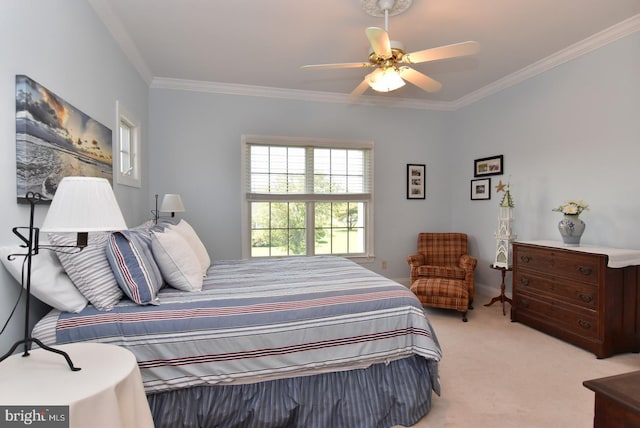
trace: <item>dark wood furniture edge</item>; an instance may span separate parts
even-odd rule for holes
[[[640,371],[632,372],[596,379],[587,380],[583,382],[583,385],[590,390],[626,407],[636,413],[640,413]]]

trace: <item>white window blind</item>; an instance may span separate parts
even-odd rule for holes
[[[243,243],[244,256],[257,257],[300,255],[331,254],[355,257],[368,257],[372,255],[373,193],[373,144],[369,142],[244,136],[243,140],[244,148],[243,175],[246,218]]]

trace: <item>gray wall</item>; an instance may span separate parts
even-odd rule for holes
[[[473,159],[504,153],[506,175],[492,180],[510,180],[515,206],[514,229],[520,240],[560,239],[557,226],[562,214],[550,211],[567,199],[585,199],[590,205],[590,210],[580,215],[587,224],[581,243],[603,246],[640,249],[640,229],[634,226],[640,214],[640,182],[638,178],[640,153],[640,33],[635,33],[454,113],[450,118],[450,131],[447,136],[450,146],[449,156],[459,160],[449,162],[452,166],[452,227],[468,231],[475,239],[473,251],[479,258],[478,281],[499,285],[499,275],[488,268],[494,257],[495,244],[493,234],[497,226],[498,205],[500,197],[494,193],[490,201],[469,201],[469,180],[471,176]]]
[[[241,258],[240,228],[240,213],[242,201],[241,179],[241,134],[252,134],[369,140],[375,143],[375,245],[376,261],[366,266],[394,279],[409,277],[405,257],[415,250],[416,232],[423,229],[446,230],[450,227],[449,210],[450,197],[446,185],[449,180],[445,129],[447,113],[326,103],[318,103],[160,89],[152,89],[150,97],[151,153],[151,189],[158,194],[180,193],[186,206],[184,217],[197,230],[215,260]],[[406,200],[406,163],[427,163],[427,198],[423,200]],[[387,270],[380,269],[381,260],[387,260]]]
[[[557,225],[561,215],[550,210],[568,199],[586,199],[593,207],[582,216],[588,224],[583,243],[640,249],[640,231],[632,228],[634,217],[640,213],[634,197],[640,185],[634,176],[638,154],[640,83],[637,73],[640,65],[639,37],[636,33],[455,112],[440,112],[280,100],[152,88],[150,99],[150,121],[154,151],[150,154],[152,190],[158,193],[182,192],[189,211],[184,215],[200,231],[215,260],[241,257],[240,228],[240,134],[292,135],[309,137],[366,139],[375,141],[375,241],[377,261],[366,266],[388,277],[404,281],[408,274],[405,258],[415,247],[415,235],[422,230],[459,230],[470,234],[471,253],[479,258],[478,283],[498,287],[499,276],[489,268],[494,258],[498,205],[503,194],[494,192],[498,180],[509,181],[516,205],[514,229],[520,240],[559,239]],[[470,181],[473,177],[473,159],[504,154],[506,175],[492,177],[492,200],[470,201]],[[408,162],[427,164],[427,197],[426,201],[405,200],[405,169]],[[380,261],[388,260],[388,270],[380,270]]]
[[[118,98],[141,122],[142,128],[146,133],[148,108],[148,87],[123,55],[86,0],[51,1],[47,0],[0,1],[0,95],[0,145],[2,154],[0,158],[0,245],[16,245],[20,242],[11,232],[11,227],[28,225],[28,207],[16,204],[15,115],[15,74],[26,74],[76,107],[114,131],[116,127],[115,103]],[[128,224],[135,225],[149,209],[146,189],[136,189],[115,185],[115,192]],[[0,267],[0,323],[4,324],[19,294],[19,285]],[[22,334],[24,314],[21,303],[6,332],[0,336],[0,355]],[[46,207],[39,207],[35,221],[37,226],[42,223]],[[143,134],[143,150],[146,150],[146,134]],[[142,173],[148,172],[149,166],[145,162]],[[37,308],[34,312],[39,313],[42,308]],[[145,174],[143,182],[148,181]]]

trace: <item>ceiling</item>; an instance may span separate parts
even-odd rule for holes
[[[301,65],[312,64],[367,61],[369,45],[364,28],[371,26],[384,27],[384,18],[371,16],[364,11],[360,0],[88,0],[139,71],[150,85],[174,85],[187,82],[192,85],[211,85],[219,90],[269,91],[294,97],[323,96],[345,98],[360,83],[370,69],[302,70]],[[438,93],[428,94],[409,84],[394,92],[383,94],[368,90],[361,100],[373,100],[451,105],[475,99],[538,73],[612,40],[640,30],[640,0],[413,0],[407,11],[389,18],[389,38],[402,42],[407,52],[470,40],[480,42],[480,52],[474,56],[412,65],[416,69],[441,82],[444,86]]]

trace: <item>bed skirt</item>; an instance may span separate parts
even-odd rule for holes
[[[310,376],[273,380],[252,384],[203,386],[152,394],[148,398],[156,428],[201,427],[251,427],[358,428],[387,428],[396,425],[410,426],[420,420],[431,408],[432,390],[440,394],[437,362],[414,356],[384,364],[377,364],[365,369],[326,373]]]

